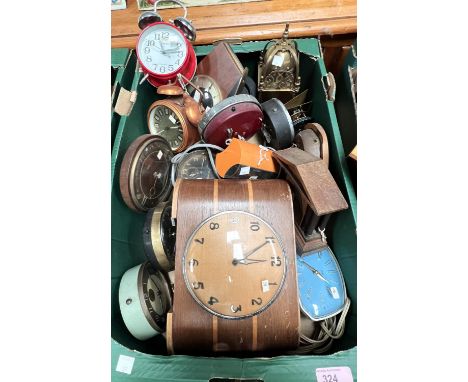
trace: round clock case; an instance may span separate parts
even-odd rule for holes
[[[188,118],[184,107],[182,104],[182,97],[173,97],[175,98],[155,101],[148,109],[147,118],[149,133],[161,136],[167,140],[170,145],[173,152],[178,153],[182,151],[200,139],[197,128],[191,124]]]
[[[225,148],[227,139],[243,137],[246,140],[253,136],[262,127],[263,115],[262,110],[258,101],[254,97],[244,94],[240,94],[225,99],[208,110],[204,115],[198,126],[200,134],[205,142],[210,143]]]
[[[124,323],[131,334],[136,338],[140,340],[146,340],[165,331],[166,321],[166,315],[171,306],[171,294],[169,284],[161,272],[153,269],[148,261],[132,268],[125,272],[120,283],[119,290],[119,301],[120,309]]]
[[[196,71],[197,62],[195,53],[192,46],[180,29],[169,23],[160,21],[151,24],[142,30],[138,38],[136,46],[136,53],[143,72],[148,76],[148,81],[152,85],[156,87],[172,82],[176,81],[178,72],[190,80]],[[163,46],[168,44],[172,46],[166,48]],[[175,48],[171,45],[178,45]]]
[[[143,239],[145,254],[148,260],[154,268],[168,272],[174,270],[175,250],[176,226],[172,225],[171,212],[171,202],[165,202],[148,211],[143,229]]]
[[[341,270],[331,249],[327,245],[326,247],[299,255],[296,258],[300,307],[302,312],[313,321],[320,321],[335,316],[343,310],[347,299],[345,285]]]
[[[261,104],[265,117],[264,126],[262,129],[266,141],[266,145],[277,150],[284,149],[290,147],[294,138],[294,127],[290,116],[286,108],[282,102],[275,98],[273,98]]]
[[[126,152],[122,161],[120,173],[120,188],[123,199],[129,208],[137,212],[145,212],[154,207],[160,202],[168,199],[172,189],[172,185],[170,180],[171,170],[171,159],[173,155],[170,147],[166,140],[162,137],[149,134],[145,134],[137,138],[129,147]]]

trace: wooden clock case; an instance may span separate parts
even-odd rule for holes
[[[179,179],[175,184],[172,211],[173,217],[177,219],[177,225],[175,282],[173,312],[168,316],[167,331],[167,345],[170,354],[213,354],[213,352],[253,352],[280,349],[296,349],[299,342],[299,315],[295,258],[294,226],[292,208],[292,196],[288,184],[282,180],[191,180]],[[187,240],[201,222],[220,211],[245,211],[258,216],[270,224],[282,240],[287,268],[283,286],[277,297],[270,306],[256,315],[240,319],[225,319],[212,314],[199,305],[190,294],[184,280],[181,263]]]
[[[326,237],[319,232],[324,231],[332,214],[348,208],[348,204],[337,185],[324,160],[309,153],[294,147],[286,149],[273,152],[273,156],[279,163],[286,175],[286,180],[291,184],[294,196],[294,215],[296,227],[296,243],[299,253],[303,253],[326,246]]]

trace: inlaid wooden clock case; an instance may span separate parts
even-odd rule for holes
[[[173,313],[168,317],[167,334],[169,353],[182,354],[212,354],[217,351],[246,352],[281,349],[292,349],[298,346],[299,315],[295,263],[294,227],[292,209],[292,196],[288,184],[281,180],[178,180],[174,189],[172,213],[177,220],[178,230],[176,241],[176,256],[175,283]],[[251,317],[240,319],[224,319],[211,314],[197,303],[187,289],[182,272],[182,256],[188,239],[199,223],[213,215],[225,211],[245,211],[260,217],[271,226],[282,240],[287,264],[287,271],[282,289],[272,304],[266,309]]]

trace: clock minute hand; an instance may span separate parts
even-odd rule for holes
[[[265,245],[269,243],[269,241],[265,241],[265,242],[255,248],[246,254],[244,255],[243,260],[247,259],[249,257]]]
[[[301,260],[301,262],[309,268],[312,272],[313,273],[322,280],[328,283],[330,282],[324,278],[320,272],[313,267],[308,264],[304,261]]]
[[[261,248],[268,243],[269,243],[269,241],[265,241],[265,242],[250,251],[241,258],[240,259],[234,258],[232,262],[233,265],[241,264],[248,265],[257,262],[262,262],[267,260],[254,260],[252,259],[248,264],[246,261],[248,258]]]

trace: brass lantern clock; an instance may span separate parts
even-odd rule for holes
[[[299,61],[299,54],[295,40],[288,39],[288,34],[289,24],[286,24],[285,30],[281,39],[272,40],[273,44],[267,44],[260,58],[258,66],[258,87],[259,101],[264,102],[272,98],[276,98],[280,100],[284,103],[290,100],[298,93],[300,88]]]

